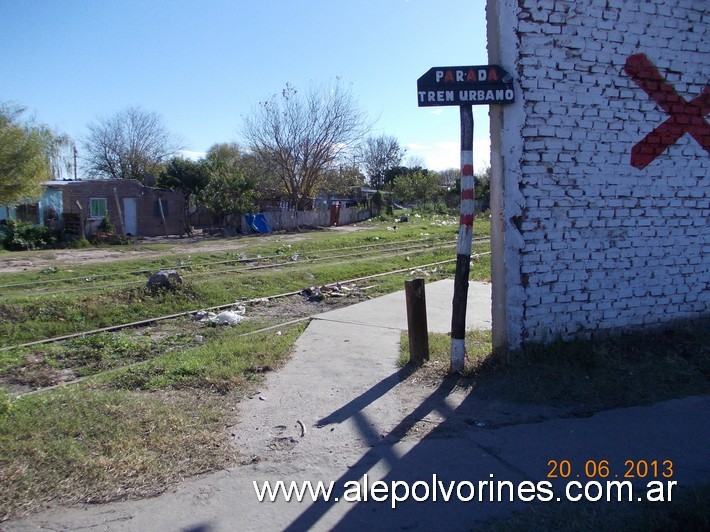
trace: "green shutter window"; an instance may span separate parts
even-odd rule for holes
[[[93,218],[102,218],[106,217],[107,211],[107,202],[106,198],[90,198],[90,216]]]

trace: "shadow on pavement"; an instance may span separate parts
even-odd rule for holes
[[[399,374],[394,374],[319,422],[320,426],[352,419],[371,448],[334,483],[330,503],[319,499],[299,515],[286,529],[292,531],[312,529],[338,505],[339,522],[327,528],[334,530],[372,530],[417,529],[470,530],[493,518],[504,517],[517,509],[528,509],[533,503],[550,504],[565,500],[565,487],[578,482],[571,495],[584,494],[587,484],[593,484],[592,495],[606,488],[613,504],[635,504],[645,499],[653,482],[663,487],[667,497],[672,492],[671,484],[682,486],[708,482],[710,463],[707,457],[707,424],[709,411],[707,399],[700,396],[648,405],[601,412],[585,418],[563,417],[496,428],[478,425],[470,416],[480,407],[480,399],[470,392],[454,409],[445,401],[458,384],[458,378],[448,378],[386,435],[377,433],[362,408],[391,389],[399,382]],[[654,462],[672,462],[673,475],[639,475],[627,480],[628,462]],[[566,478],[552,479],[550,462],[568,461],[574,474]],[[587,477],[584,472],[589,463],[598,464],[603,460],[608,467],[608,478]],[[422,438],[412,428],[429,424],[425,417],[434,412],[441,422]],[[370,489],[375,481],[381,481],[378,502]],[[609,487],[608,482],[630,484],[631,488]],[[672,436],[675,432],[685,435],[681,440]]]
[[[392,508],[392,497],[383,502],[368,500],[354,505],[336,526],[335,530],[348,530],[364,527],[377,530],[384,529],[417,527],[425,523],[436,523],[449,529],[468,528],[477,518],[477,503],[453,502],[457,495],[448,489],[452,481],[472,480],[489,480],[491,473],[497,473],[508,480],[519,481],[523,479],[517,474],[511,479],[511,469],[462,434],[454,435],[460,431],[459,423],[450,420],[455,413],[444,400],[456,388],[457,378],[445,379],[441,385],[387,435],[378,434],[362,410],[369,403],[393,388],[400,380],[399,372],[387,378],[354,400],[320,421],[318,426],[341,422],[352,417],[365,440],[374,445],[345,474],[335,481],[331,499],[337,496],[337,503],[320,500],[314,503],[289,525],[287,530],[296,531],[311,529],[330,511],[334,504],[348,504],[343,498],[347,491],[351,498],[353,482],[362,482],[366,474],[379,463],[384,467],[383,474],[373,474],[369,484],[380,478],[391,487],[394,481],[408,482],[411,487],[419,480],[431,485],[433,480],[443,483],[444,491],[449,490],[451,501],[432,501],[432,490],[426,490],[421,482],[415,488],[417,498],[427,498],[429,504],[411,500],[396,503],[396,509]],[[432,412],[436,412],[446,420],[402,455],[394,446],[402,442],[411,428]],[[395,492],[403,497],[405,485],[398,485]],[[464,490],[464,498],[469,493]]]

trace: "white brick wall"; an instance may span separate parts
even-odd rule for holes
[[[493,168],[503,182],[502,230],[504,239],[506,332],[508,346],[515,349],[527,343],[592,334],[597,331],[703,316],[710,312],[710,154],[687,133],[641,171],[630,164],[631,148],[669,117],[625,72],[624,65],[629,55],[643,53],[688,102],[698,97],[710,82],[710,12],[705,1],[682,0],[489,0],[489,46],[494,52],[491,62],[500,64],[516,77],[516,102],[492,117],[494,156]],[[491,32],[491,9],[500,26]]]

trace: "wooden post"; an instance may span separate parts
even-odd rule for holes
[[[84,219],[84,230],[86,233],[86,225],[89,225],[90,229],[90,233],[88,234],[92,234],[91,231],[91,222],[90,224],[91,216],[91,199],[87,200],[87,213],[85,218]]]
[[[83,209],[79,201],[75,199],[75,204],[76,204],[80,212],[79,211],[81,238],[85,238],[86,236],[86,231],[85,222],[83,214]]]
[[[122,230],[121,233],[125,235],[125,226],[123,218],[122,211],[116,187],[113,188],[113,189],[116,206],[118,213],[118,215]]]
[[[424,279],[419,278],[417,279],[405,281],[405,290],[407,310],[408,330],[410,361],[411,364],[418,366],[429,360],[428,329],[427,322],[425,288]]]
[[[169,236],[166,221],[162,204],[162,200],[159,196],[158,201],[159,210],[161,217],[165,235],[166,239]]]
[[[457,373],[463,371],[465,356],[465,340],[467,297],[468,293],[474,207],[473,147],[473,114],[471,105],[460,105],[461,134],[461,207],[460,222],[457,245],[457,254],[452,311],[451,342],[450,353],[450,373]]]

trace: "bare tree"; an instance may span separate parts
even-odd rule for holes
[[[411,154],[406,157],[405,166],[412,168],[425,168],[425,158],[421,155]]]
[[[285,193],[299,208],[303,208],[306,200],[312,197],[325,178],[328,171],[352,153],[367,129],[364,113],[360,110],[351,92],[344,89],[337,83],[312,88],[302,96],[291,85],[287,85],[280,95],[260,104],[245,121],[244,134],[252,154],[263,161],[264,167],[269,168]]]
[[[460,179],[460,168],[449,168],[439,172],[442,181],[442,185],[450,188],[456,186],[457,180]]]
[[[161,166],[177,153],[182,147],[179,141],[169,133],[156,113],[145,111],[137,107],[129,107],[100,122],[88,125],[89,133],[83,142],[85,171],[92,177],[122,179],[136,179],[145,184],[148,176],[157,176]]]
[[[400,146],[396,138],[392,136],[382,135],[378,137],[369,137],[361,147],[360,154],[361,163],[365,173],[369,180],[371,186],[379,191],[385,185],[385,176],[388,170],[400,165],[406,150]]]

